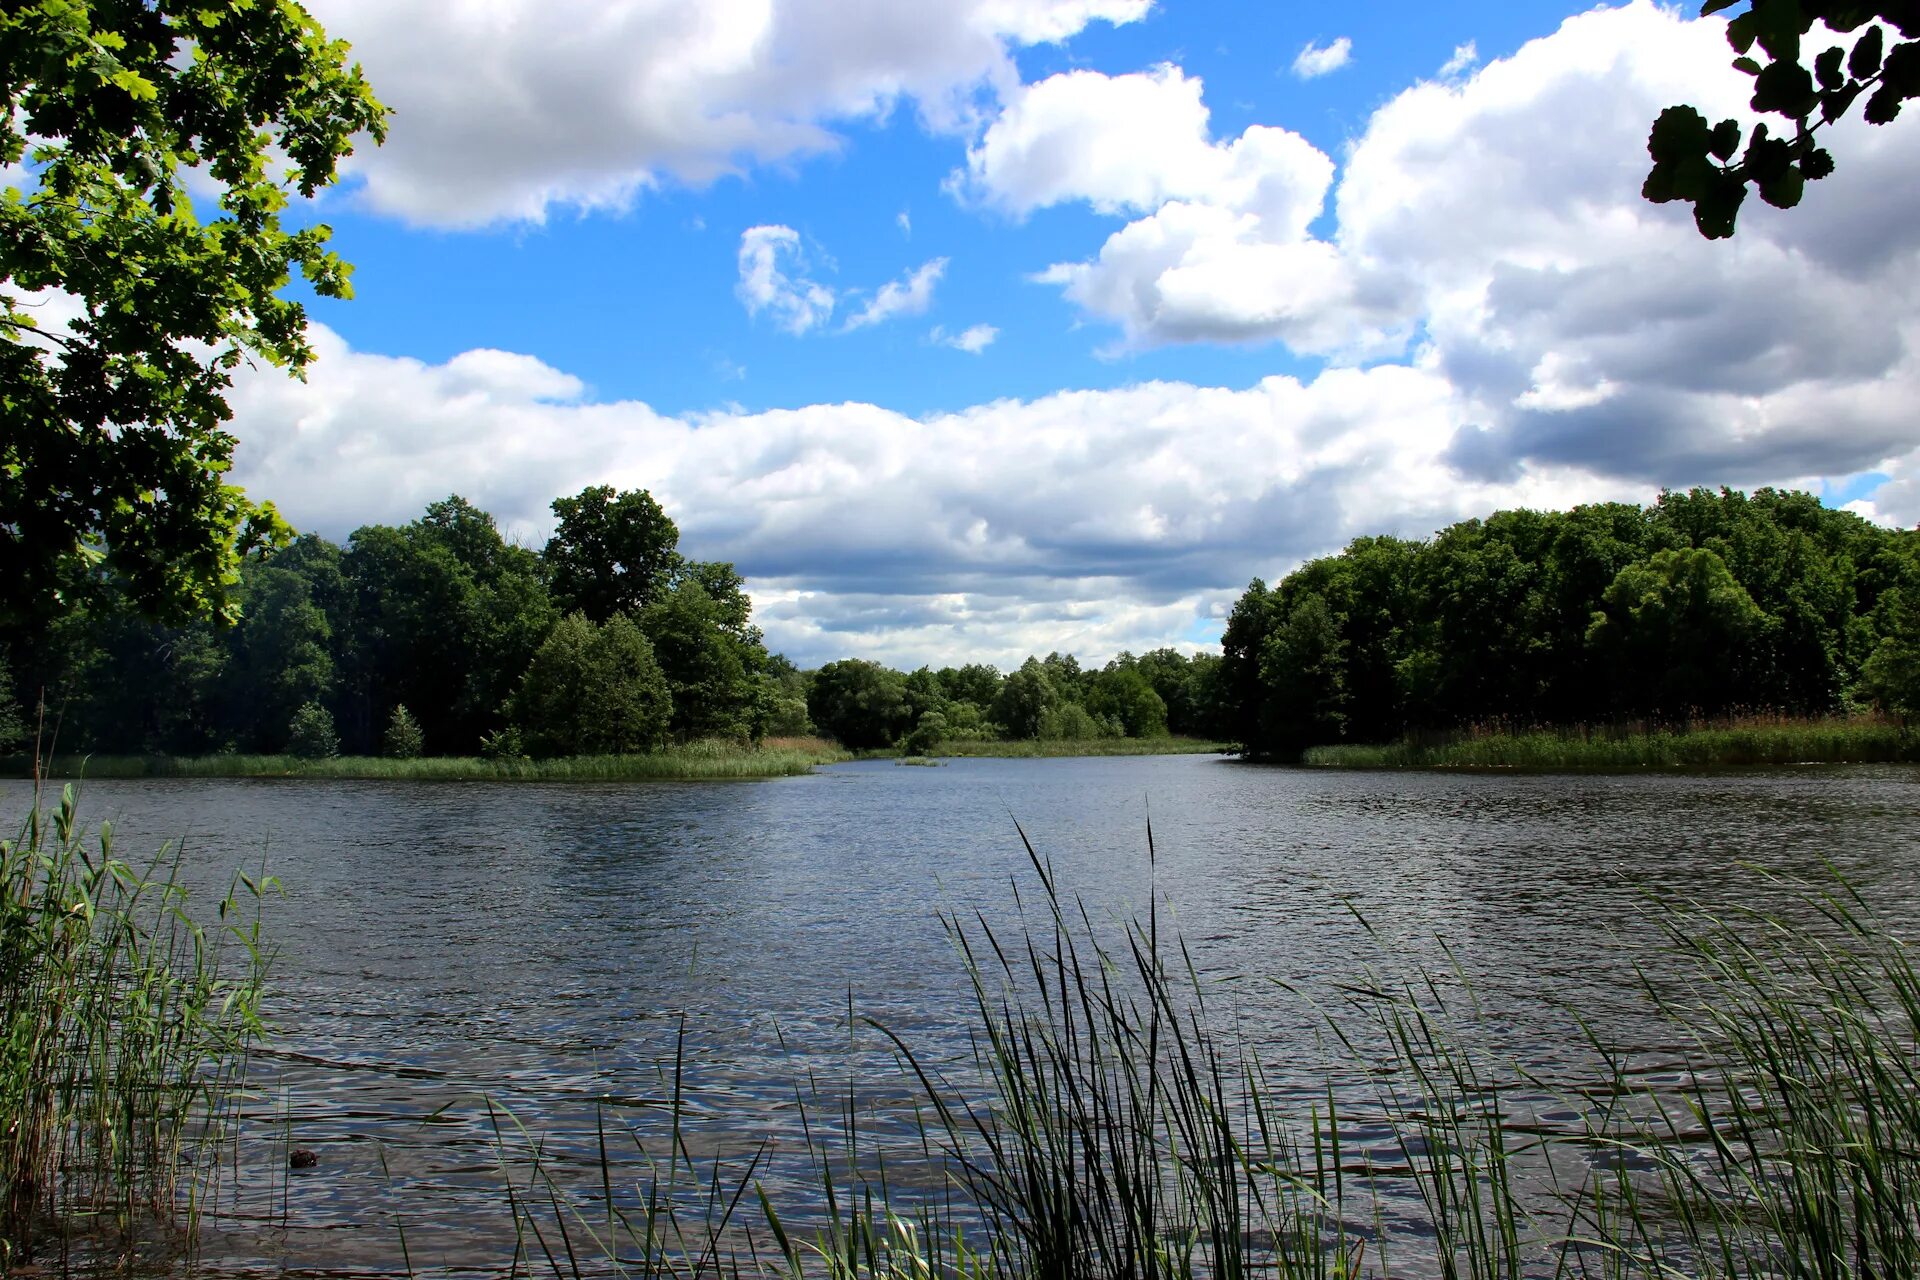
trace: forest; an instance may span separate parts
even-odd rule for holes
[[[0,632],[0,751],[43,731],[58,751],[126,755],[282,754],[553,756],[636,753],[708,738],[746,742],[825,731],[852,749],[931,749],[944,742],[1000,738],[1092,738],[1205,732],[1212,660],[1166,649],[1085,672],[1071,655],[1032,659],[1007,677],[986,664],[904,673],[852,658],[805,673],[763,643],[741,578],[729,564],[684,557],[675,523],[647,492],[596,487],[554,502],[555,535],[538,551],[507,541],[492,516],[456,495],[435,503],[409,525],[360,527],[341,546],[310,534],[240,560],[237,623],[202,618],[175,625],[152,620],[102,572],[58,614]]]
[[[1668,491],[1652,505],[1598,504],[1563,512],[1507,511],[1453,525],[1426,540],[1366,536],[1268,586],[1256,579],[1231,611],[1219,656],[1163,648],[1090,667],[1056,651],[1004,673],[985,663],[904,672],[855,658],[804,671],[766,646],[734,566],[683,556],[675,523],[647,492],[596,487],[554,502],[555,534],[539,551],[507,541],[490,515],[456,496],[434,503],[409,525],[361,527],[342,546],[309,534],[241,560],[238,621],[153,622],[102,574],[63,616],[4,634],[13,689],[0,685],[0,746],[18,745],[43,698],[58,750],[120,755],[288,754],[554,756],[641,753],[673,743],[827,734],[851,750],[933,751],[969,741],[1187,737],[1232,741],[1250,756],[1289,758],[1316,744],[1381,742],[1487,724],[1510,727],[1655,721],[1668,725],[1750,711],[1809,717],[1872,708],[1906,717],[1920,710],[1920,531],[1886,529],[1799,492]]]
[[[1340,742],[1382,742],[1476,725],[1515,728],[1643,721],[1674,725],[1745,712],[1816,716],[1874,708],[1903,717],[1920,712],[1920,531],[1886,529],[1800,491],[1666,491],[1650,506],[1606,502],[1554,513],[1517,509],[1455,524],[1428,540],[1360,537],[1339,554],[1307,563],[1271,587],[1256,579],[1235,605],[1224,632],[1219,694],[1224,733],[1255,755],[1288,758],[1311,746]]]

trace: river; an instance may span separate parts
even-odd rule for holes
[[[965,1060],[968,993],[942,913],[1011,927],[1017,894],[1032,908],[1036,880],[1015,823],[1099,923],[1141,912],[1154,899],[1280,1085],[1315,1097],[1329,1071],[1321,1017],[1364,966],[1388,975],[1456,965],[1478,994],[1489,1043],[1539,1069],[1582,1069],[1564,1006],[1626,1042],[1638,1037],[1635,967],[1659,956],[1640,912],[1648,894],[1725,903],[1790,903],[1790,892],[1754,868],[1818,877],[1830,863],[1895,920],[1920,906],[1920,773],[1904,768],[1820,768],[1752,773],[1570,777],[1340,773],[1251,766],[1205,756],[1034,761],[957,760],[922,769],[871,761],[768,782],[616,785],[348,783],[296,781],[100,781],[83,787],[83,817],[111,821],[123,859],[182,841],[188,878],[210,892],[237,866],[279,878],[266,923],[278,951],[270,1013],[278,1031],[256,1064],[244,1142],[210,1222],[203,1260],[215,1270],[396,1271],[403,1232],[413,1267],[458,1272],[497,1264],[504,1208],[490,1099],[576,1170],[594,1162],[596,1114],[612,1129],[619,1174],[640,1176],[634,1139],[665,1123],[663,1066],[682,1060],[686,1126],[699,1155],[770,1152],[763,1175],[776,1193],[805,1200],[799,1096],[851,1096],[884,1136],[913,1092],[871,1017],[937,1064]],[[316,1167],[289,1175],[284,1153],[296,1145],[319,1155]],[[24,784],[0,785],[6,813],[26,804]]]

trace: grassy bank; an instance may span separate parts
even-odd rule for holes
[[[945,743],[931,753],[938,757],[1033,758],[1215,754],[1230,751],[1230,744],[1210,740],[1167,736],[1168,737],[973,741]]]
[[[1552,772],[1783,766],[1802,764],[1884,763],[1920,760],[1920,734],[1884,721],[1864,718],[1836,718],[1819,720],[1751,719],[1680,728],[1579,727],[1520,731],[1474,731],[1451,741],[1313,747],[1302,760],[1309,766],[1357,769],[1416,769],[1511,770]]]
[[[563,781],[721,780],[804,775],[815,766],[852,758],[834,744],[820,738],[770,739],[756,747],[723,741],[696,742],[639,755],[569,757],[545,760],[519,758],[492,760],[473,757],[423,757],[419,758],[345,757],[306,759],[292,756],[224,754],[200,757],[134,756],[57,756],[43,764],[44,776],[55,779],[170,778],[256,778],[455,781],[496,780]],[[26,777],[32,762],[20,758],[0,763],[0,773]]]

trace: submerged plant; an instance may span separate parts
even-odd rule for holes
[[[267,962],[256,906],[271,881],[238,876],[208,922],[192,917],[176,854],[139,870],[114,856],[110,829],[91,844],[80,825],[70,785],[51,814],[35,803],[16,839],[0,842],[0,1165],[0,1264],[30,1258],[49,1235],[64,1242],[82,1237],[130,1250],[147,1228],[193,1219],[215,1162],[197,1158],[198,1149],[219,1139],[260,1025],[260,1004]]]

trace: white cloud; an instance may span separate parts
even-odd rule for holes
[[[738,283],[735,291],[750,315],[769,314],[776,324],[797,336],[825,324],[835,305],[834,291],[805,277],[806,261],[799,234],[792,228],[780,225],[764,225],[744,230],[738,252]]]
[[[1304,80],[1317,78],[1334,72],[1348,65],[1351,61],[1352,43],[1349,37],[1342,36],[1324,46],[1311,41],[1303,47],[1292,63],[1292,71],[1295,76]]]
[[[904,237],[910,239],[912,232],[912,225],[909,211],[901,210],[896,216],[896,223]]]
[[[936,258],[927,262],[903,278],[883,285],[861,311],[848,319],[844,328],[851,330],[881,323],[898,316],[924,314],[931,305],[934,288],[943,276],[948,263],[947,258]]]
[[[1450,79],[1461,75],[1477,66],[1480,61],[1476,42],[1469,40],[1455,48],[1447,62],[1443,64],[1439,71],[1440,78]]]
[[[668,178],[698,183],[758,165],[836,149],[835,124],[880,117],[910,102],[934,129],[963,129],[973,117],[975,95],[1016,85],[1013,47],[1068,39],[1091,22],[1128,23],[1146,14],[1148,0],[703,0],[315,0],[310,7],[332,36],[350,41],[378,95],[395,110],[387,145],[355,156],[350,168],[365,180],[364,198],[375,208],[418,223],[466,227],[504,220],[542,220],[553,207],[617,207]]]
[[[1169,67],[1131,78],[1072,72],[1006,95],[1006,109],[970,151],[964,184],[974,198],[1013,214],[1077,199],[1125,220],[1093,256],[1046,272],[1080,307],[1134,343],[1279,339],[1306,351],[1369,350],[1392,361],[1227,389],[1167,382],[1003,401],[919,420],[863,403],[669,418],[638,402],[600,403],[567,373],[525,356],[476,351],[436,365],[359,353],[317,329],[322,358],[305,384],[247,370],[236,389],[237,478],[302,524],[339,537],[363,520],[402,521],[453,488],[529,537],[544,534],[549,500],[593,482],[649,487],[679,519],[694,554],[734,559],[748,576],[771,640],[805,662],[858,653],[904,664],[984,655],[1002,663],[1059,646],[1092,657],[1160,642],[1221,611],[1253,574],[1271,577],[1362,532],[1419,533],[1500,507],[1650,496],[1662,484],[1804,485],[1875,470],[1891,477],[1858,508],[1890,523],[1920,522],[1920,452],[1910,406],[1920,402],[1920,130],[1849,125],[1834,130],[1840,168],[1789,214],[1750,204],[1731,243],[1702,242],[1683,208],[1642,202],[1647,123],[1670,101],[1736,113],[1748,90],[1725,64],[1723,30],[1641,1],[1571,19],[1559,32],[1456,81],[1419,84],[1377,110],[1336,174],[1332,159],[1280,128],[1212,138],[1199,83]],[[766,226],[742,251],[742,299],[786,327],[824,327],[839,299],[809,276],[792,229]]]
[[[945,346],[971,354],[980,354],[998,338],[999,329],[991,324],[977,324],[957,333],[950,333],[938,325],[930,332],[929,339],[938,345]]]
[[[649,488],[675,516],[691,553],[734,560],[747,575],[771,642],[810,662],[859,652],[902,663],[984,656],[1003,664],[1057,647],[1102,659],[1120,647],[1150,647],[1223,610],[1253,574],[1270,574],[1359,533],[1392,528],[1414,533],[1509,502],[1555,505],[1621,488],[1567,469],[1542,469],[1510,481],[1457,483],[1443,458],[1460,425],[1446,382],[1429,369],[1333,370],[1308,383],[1277,376],[1240,391],[1170,383],[995,403],[918,420],[862,403],[670,418],[640,403],[565,399],[579,384],[529,358],[463,357],[438,365],[361,353],[317,327],[318,361],[304,384],[269,370],[243,372],[235,391],[236,480],[273,499],[296,525],[340,538],[361,523],[410,520],[430,501],[456,490],[496,514],[511,533],[536,540],[548,532],[550,499],[596,483]]]

